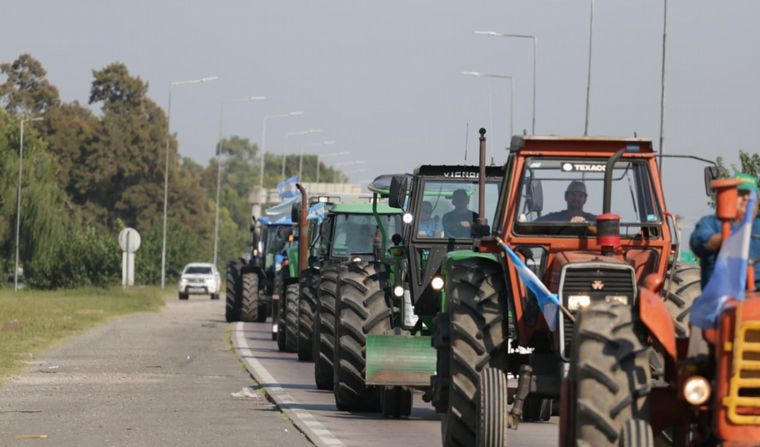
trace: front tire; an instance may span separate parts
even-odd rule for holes
[[[669,272],[662,287],[662,291],[666,294],[666,299],[665,303],[668,310],[673,317],[676,329],[676,335],[680,338],[689,336],[689,315],[693,302],[701,294],[700,275],[700,268],[696,266],[686,265],[675,265],[672,280]]]
[[[391,329],[391,318],[392,310],[387,303],[384,289],[386,278],[385,273],[379,269],[376,263],[351,263],[341,268],[339,278],[338,299],[336,307],[336,339],[334,347],[334,373],[333,386],[336,405],[338,409],[350,411],[381,411],[380,388],[367,386],[365,382],[366,350],[366,336],[372,334],[383,334]]]
[[[278,326],[278,331],[283,331],[285,336],[285,352],[296,352],[298,347],[297,344],[297,320],[299,285],[296,283],[286,285],[283,305],[284,315],[281,312],[281,320]]]
[[[243,264],[240,260],[233,260],[228,262],[226,280],[226,299],[225,318],[227,322],[232,322],[239,321],[241,312],[242,303],[241,299],[242,295],[242,286],[240,269]]]
[[[447,293],[448,319],[439,315],[438,321],[443,323],[434,338],[438,352],[438,375],[442,376],[448,370],[448,377],[435,377],[431,379],[433,385],[439,387],[438,402],[434,402],[437,410],[446,410],[441,420],[444,447],[475,445],[477,426],[477,391],[480,371],[487,366],[503,371],[507,371],[508,311],[501,269],[496,262],[473,258],[455,262],[450,270],[446,287]]]
[[[299,361],[313,361],[313,353],[312,340],[314,336],[314,318],[316,303],[316,284],[318,280],[318,274],[311,270],[303,272],[299,282],[298,321],[297,353]]]
[[[245,322],[253,322],[258,321],[260,308],[259,283],[259,275],[255,272],[243,272],[241,276],[242,276],[241,310],[240,319]]]
[[[324,266],[320,273],[317,302],[317,313],[314,320],[313,355],[315,363],[314,368],[315,382],[318,389],[327,390],[333,389],[333,362],[335,335],[335,308],[337,288],[338,267],[334,265]]]
[[[634,308],[617,303],[594,303],[581,312],[576,322],[569,376],[575,387],[575,417],[575,436],[579,446],[610,447],[619,445],[624,434],[624,427],[628,424],[639,428],[640,422],[649,423],[649,393],[651,388],[650,349],[633,316]]]
[[[507,375],[502,371],[494,368],[486,367],[480,372],[477,399],[477,418],[476,447],[507,447],[508,387]]]

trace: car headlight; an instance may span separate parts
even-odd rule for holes
[[[591,299],[589,295],[569,295],[568,298],[568,310],[575,311],[581,308],[590,305]]]

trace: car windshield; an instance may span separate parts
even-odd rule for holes
[[[201,266],[189,266],[185,269],[184,273],[187,274],[212,274],[212,269],[211,267]]]
[[[473,182],[434,180],[425,181],[422,201],[417,208],[417,212],[415,229],[417,237],[445,239],[452,238],[470,238],[470,228],[477,217],[478,197],[479,186],[476,178]],[[497,207],[499,190],[499,181],[488,179],[485,185],[485,211],[489,222],[493,222],[494,215]]]
[[[553,159],[533,157],[526,159],[521,179],[516,228],[519,233],[554,233],[551,228],[586,227],[594,223],[597,215],[602,214],[604,186],[605,159]],[[653,226],[661,223],[661,217],[645,160],[626,160],[615,163],[612,175],[611,212],[621,216],[621,227],[637,227],[636,232],[643,226]]]
[[[364,254],[373,253],[374,244],[380,237],[380,231],[376,223],[375,216],[370,214],[339,214],[335,216],[335,230],[332,251],[333,256],[347,256],[355,254]],[[380,215],[380,219],[388,235],[401,232],[401,220],[398,214],[391,215]]]

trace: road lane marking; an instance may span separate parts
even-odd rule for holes
[[[318,446],[340,447],[345,445],[311,414],[301,409],[291,409],[291,405],[297,403],[284,388],[276,385],[280,384],[255,357],[245,338],[243,322],[238,322],[233,325],[234,336],[233,338],[236,350],[249,371],[260,384],[267,384],[262,386],[266,393],[270,395],[278,406],[311,441]]]

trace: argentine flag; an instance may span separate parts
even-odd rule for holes
[[[732,231],[729,237],[722,243],[712,275],[702,291],[701,295],[694,301],[690,314],[690,320],[691,324],[704,329],[714,328],[723,306],[727,299],[732,297],[738,300],[743,300],[746,287],[748,261],[753,219],[753,212],[757,198],[755,192],[750,192],[750,197],[746,212],[741,221]]]
[[[552,332],[556,330],[558,318],[559,304],[560,304],[558,295],[550,292],[532,270],[531,271],[518,255],[505,244],[499,243],[516,269],[523,282],[526,286],[535,296],[549,328]]]
[[[294,176],[283,180],[278,183],[276,187],[280,195],[280,199],[284,201],[284,200],[300,196],[300,194],[296,186],[299,181],[299,176]]]

